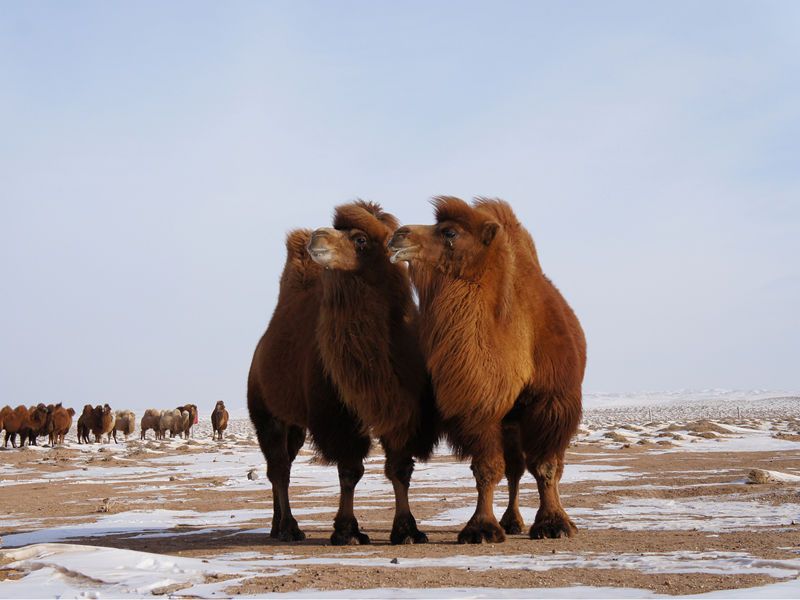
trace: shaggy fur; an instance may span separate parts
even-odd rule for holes
[[[90,426],[91,431],[94,436],[97,443],[101,443],[103,435],[106,435],[106,442],[110,444],[112,432],[114,428],[115,416],[110,406],[106,404],[102,406],[98,405],[94,408],[92,422]]]
[[[518,483],[526,465],[538,482],[541,504],[530,534],[533,538],[569,536],[577,530],[561,506],[557,486],[561,476],[565,451],[581,417],[581,386],[587,354],[583,332],[576,317],[556,287],[543,275],[531,236],[518,221],[508,203],[480,198],[471,205],[454,197],[435,198],[436,224],[432,226],[409,226],[398,229],[389,244],[395,260],[408,260],[419,296],[421,316],[421,340],[436,391],[437,405],[446,422],[448,437],[460,455],[470,456],[480,495],[475,514],[458,537],[460,542],[501,541],[505,538],[492,510],[493,490],[505,471],[510,487],[510,505],[501,522],[506,531],[517,533],[523,526],[517,503]]]
[[[134,434],[135,424],[135,414],[129,410],[121,410],[115,412],[115,420],[113,432],[114,441],[117,442],[117,432],[121,432],[124,436],[125,440],[127,441],[129,435]]]
[[[47,433],[46,429],[47,425],[48,411],[46,405],[41,403],[37,405],[29,407],[28,412],[28,418],[21,435],[22,444],[24,445],[26,438],[29,445],[37,445],[37,438]]]
[[[341,490],[339,510],[334,522],[333,544],[368,543],[370,539],[361,531],[353,514],[354,489],[364,472],[363,461],[371,447],[370,434],[379,437],[387,453],[386,472],[396,493],[397,509],[390,538],[393,543],[427,541],[418,528],[408,505],[407,492],[415,458],[427,459],[435,443],[437,427],[431,388],[417,340],[415,308],[405,270],[389,262],[384,244],[398,223],[374,203],[357,202],[336,208],[333,229],[299,230],[288,234],[287,259],[281,281],[278,304],[265,334],[256,348],[248,383],[248,408],[267,461],[268,476],[273,486],[274,510],[272,536],[287,540],[304,539],[289,508],[288,487],[291,465],[309,429],[320,458],[338,466]]]
[[[94,427],[95,416],[94,409],[91,404],[86,404],[83,409],[82,413],[78,420],[77,425],[78,443],[90,443],[89,435]]]
[[[181,436],[187,439],[191,438],[192,428],[198,421],[198,407],[193,404],[187,404],[182,406],[177,407],[182,413],[185,411],[189,412],[189,418],[188,423],[184,423],[184,427],[182,432],[180,432]]]
[[[157,438],[160,439],[165,439],[166,432],[169,431],[171,439],[184,430],[182,412],[176,408],[172,410],[162,411],[158,427]]]
[[[71,427],[73,418],[75,413],[74,409],[70,408],[64,408],[60,402],[54,406],[52,413],[52,429],[49,433],[51,446],[64,443],[65,437]]]
[[[212,439],[218,439],[221,441],[223,438],[223,433],[227,428],[229,415],[226,409],[223,401],[217,401],[215,408],[211,415],[211,419],[213,430],[212,435]]]
[[[13,448],[17,447],[16,441],[17,435],[26,432],[29,409],[22,404],[13,409],[9,406],[5,406],[0,413],[0,417],[3,421],[5,431],[4,444],[6,448],[10,439]],[[25,439],[21,437],[21,446],[24,446]]]
[[[145,441],[147,431],[151,429],[154,430],[155,438],[159,440],[159,425],[162,412],[161,410],[151,408],[146,410],[140,422],[140,439]]]

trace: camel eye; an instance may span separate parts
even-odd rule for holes
[[[442,231],[442,235],[448,240],[451,241],[457,236],[457,232],[455,230],[451,228],[447,228]]]
[[[365,236],[358,236],[354,241],[356,246],[359,250],[363,250],[366,246],[367,242],[367,240]]]

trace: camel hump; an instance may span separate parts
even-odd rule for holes
[[[506,229],[515,229],[521,226],[521,225],[510,205],[506,201],[495,198],[476,197],[473,201],[473,208],[489,214],[492,218],[496,220]]]
[[[453,196],[436,196],[430,201],[434,208],[436,222],[453,221],[466,225],[470,225],[474,224],[476,215],[475,211],[468,203],[461,199]]]
[[[338,229],[360,229],[373,238],[380,238],[395,231],[399,226],[399,222],[395,216],[384,211],[379,203],[359,199],[353,202],[337,206],[334,213],[333,228]]]

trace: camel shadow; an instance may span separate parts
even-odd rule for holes
[[[265,548],[280,550],[329,547],[344,550],[357,546],[333,546],[330,541],[331,529],[305,529],[306,539],[301,541],[287,542],[270,537],[267,529],[237,528],[215,528],[211,531],[207,528],[174,528],[162,531],[135,529],[106,531],[87,535],[85,529],[77,527],[73,529],[8,529],[0,531],[0,549],[7,550],[40,543],[64,543],[105,547],[155,553],[178,554],[185,552],[207,551],[214,553],[236,552],[244,549]],[[389,541],[390,532],[387,528],[368,531],[371,544],[357,547],[366,548],[372,547],[381,549],[393,547]],[[428,546],[456,546],[457,531],[437,530],[437,534],[446,534],[448,539],[429,541]]]

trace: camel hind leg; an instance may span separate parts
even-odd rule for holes
[[[526,456],[527,467],[536,479],[540,500],[540,505],[530,532],[530,538],[535,539],[569,537],[577,534],[577,528],[564,509],[561,502],[558,487],[564,468],[564,458],[567,447],[579,424],[581,415],[580,392],[576,394],[559,395],[555,394],[537,394],[527,406],[522,419],[522,428],[523,446]]]
[[[267,475],[272,486],[273,506],[273,516],[270,537],[290,542],[305,540],[305,534],[300,530],[296,520],[291,513],[289,498],[289,487],[291,468],[293,458],[289,451],[288,436],[290,427],[280,420],[271,415],[266,409],[259,409],[255,415],[251,406],[251,414],[259,443],[267,464]]]

